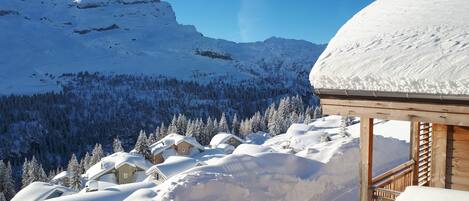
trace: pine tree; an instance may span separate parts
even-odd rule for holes
[[[68,186],[76,190],[80,190],[81,186],[80,168],[76,157],[75,154],[72,154],[72,156],[68,164],[67,170],[68,178]]]
[[[4,160],[0,160],[0,192],[4,191],[3,190],[3,187],[4,179],[6,172],[6,166],[4,162],[2,161]]]
[[[347,117],[342,117],[340,122],[340,126],[339,133],[341,136],[346,137],[350,136],[350,135],[347,131]]]
[[[175,133],[179,132],[178,131],[177,124],[177,119],[175,115],[174,115],[172,120],[169,126],[168,127],[168,134]]]
[[[29,185],[30,177],[29,173],[30,171],[30,163],[27,159],[26,157],[25,160],[23,164],[22,173],[22,188],[23,188]]]
[[[0,201],[7,201],[7,200],[3,192],[0,192]]]
[[[161,123],[160,128],[159,136],[157,136],[157,140],[161,140],[163,138],[167,135],[168,135],[168,130],[164,123]]]
[[[16,193],[15,189],[15,185],[14,180],[12,174],[12,167],[10,162],[8,162],[5,170],[3,182],[3,193],[7,200],[10,200]]]
[[[179,114],[178,119],[177,117],[176,125],[177,131],[176,133],[183,135],[185,134],[187,128],[187,124],[188,122],[186,116],[184,115]]]
[[[239,136],[240,128],[240,122],[239,122],[237,114],[234,114],[234,116],[232,122],[232,133],[235,135]]]
[[[222,115],[220,119],[220,121],[218,125],[218,132],[222,132],[229,133],[229,129],[227,120],[225,114],[226,113],[222,113]]]
[[[102,145],[98,143],[96,143],[94,148],[92,152],[91,158],[90,160],[89,167],[90,167],[97,163],[105,156],[103,151],[102,149]]]
[[[89,153],[87,152],[86,151],[85,155],[82,160],[83,162],[83,166],[85,173],[91,166],[91,157]],[[57,171],[57,175],[59,173],[61,173]]]
[[[148,145],[151,145],[157,142],[158,141],[156,136],[157,136],[158,131],[159,133],[159,129],[156,129],[155,133],[151,133],[149,136],[147,140],[148,140]]]
[[[149,148],[149,146],[147,143],[147,138],[146,133],[142,130],[139,135],[136,142],[134,150],[138,153],[145,157],[146,159],[150,159],[151,155]]]
[[[120,152],[124,152],[124,150],[122,146],[122,144],[118,137],[116,138],[114,138],[113,143],[113,152],[115,153]]]

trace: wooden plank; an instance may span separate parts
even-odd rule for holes
[[[450,125],[469,126],[469,114],[445,113],[422,111],[410,110],[394,109],[384,108],[360,107],[352,106],[332,105],[322,104],[323,114],[331,115],[352,116],[368,116],[371,118],[390,120],[415,121],[424,122],[430,122],[443,124]]]
[[[467,171],[469,168],[453,168],[452,171],[452,175],[450,176],[455,177],[459,177],[468,178],[469,180],[469,171]],[[469,185],[469,181],[467,184]]]
[[[460,135],[469,135],[469,127],[465,127],[455,126],[454,129],[454,133]]]
[[[432,153],[431,170],[431,177],[430,184],[432,187],[436,187],[445,188],[446,186],[446,165],[447,143],[447,138],[449,129],[447,125],[437,124],[433,124],[433,135],[432,148],[431,155]]]
[[[453,146],[451,147],[455,150],[469,151],[469,141],[452,141]]]
[[[418,170],[420,158],[419,155],[419,150],[420,144],[419,146],[420,141],[419,136],[419,129],[420,125],[419,122],[412,121],[411,124],[411,139],[410,137],[411,142],[411,144],[410,142],[411,148],[410,157],[412,161],[414,161],[413,167],[412,180],[412,185],[418,185]]]
[[[469,160],[466,159],[468,158],[454,158],[453,156],[451,163],[452,161],[452,166],[457,168],[469,168]]]
[[[467,185],[469,185],[469,177],[457,176],[453,176],[451,182],[452,180],[451,184]]]
[[[380,108],[393,109],[404,110],[427,111],[442,113],[450,113],[469,114],[469,105],[452,105],[434,104],[412,103],[407,102],[385,101],[359,100],[330,99],[326,98],[321,98],[321,104],[326,105],[333,105],[352,106],[361,107]]]
[[[372,184],[372,162],[373,154],[372,156],[373,146],[373,119],[364,117],[361,118],[360,127],[361,127],[360,134],[360,185],[361,183],[360,192],[360,201],[372,201],[372,196],[373,192],[371,188]]]
[[[458,190],[469,191],[469,184],[450,184],[449,187],[451,189]]]

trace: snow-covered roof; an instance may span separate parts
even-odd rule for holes
[[[274,152],[274,150],[267,146],[251,144],[241,144],[234,150],[232,154],[239,154],[254,155],[259,153],[270,152]]]
[[[225,144],[229,139],[234,138],[242,143],[245,141],[235,135],[227,133],[218,133],[211,139],[210,144],[211,146],[215,146],[215,147],[221,144]]]
[[[67,171],[63,171],[59,173],[55,176],[54,176],[52,180],[56,180],[54,181],[60,180],[66,177],[68,177],[68,175]]]
[[[109,171],[109,170],[116,169],[120,167],[125,164],[145,170],[146,170],[153,165],[142,156],[138,154],[129,153],[123,152],[118,152],[106,157],[102,158],[100,162],[92,166],[86,171],[85,175],[89,180],[93,180]]]
[[[396,201],[418,201],[422,200],[429,201],[440,201],[444,200],[459,201],[465,201],[469,200],[469,192],[449,189],[437,188],[417,186],[409,186],[401,195],[397,197]]]
[[[123,200],[138,189],[151,188],[157,186],[152,182],[136,182],[138,183],[133,183],[121,185],[117,185],[110,187],[106,188],[102,191],[88,192],[80,193],[76,194],[53,199],[47,201],[102,201],[106,201]]]
[[[204,164],[204,163],[197,160],[193,158],[181,156],[171,156],[163,163],[155,165],[149,169],[147,171],[147,175],[151,174],[155,172],[157,172],[166,179],[168,179],[175,175],[183,172],[194,167]]]
[[[174,133],[170,134],[169,134],[162,139],[155,143],[150,146],[150,151],[151,149],[152,154],[159,154],[173,145],[177,145],[183,142],[186,142],[192,145],[198,149],[202,150],[205,148],[199,143],[198,143],[194,137],[189,136],[185,136]]]
[[[66,195],[76,193],[74,190],[67,188],[63,186],[50,184],[51,183],[39,182],[34,182],[24,188],[16,194],[14,198],[12,198],[12,201],[41,201],[46,199],[52,193],[56,190],[61,190],[64,194],[62,195]]]
[[[329,90],[342,91],[346,90],[352,91],[395,92],[417,94],[440,95],[469,95],[469,23],[469,3],[465,0],[453,0],[449,1],[433,0],[377,0],[354,16],[340,29],[331,41],[314,66],[310,75],[311,84],[320,92]]]

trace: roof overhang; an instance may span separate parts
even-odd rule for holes
[[[314,93],[321,98],[346,99],[372,100],[379,100],[407,102],[430,103],[453,104],[464,104],[469,105],[469,95],[456,95],[434,94],[417,93],[397,92],[375,91],[355,90],[333,89],[314,89]]]
[[[352,116],[356,116],[381,119],[390,120],[396,120],[420,122],[435,123],[448,125],[469,126],[469,101],[456,101],[425,99],[420,99],[405,98],[398,98],[392,97],[388,98],[382,97],[375,97],[344,95],[340,96],[336,95],[320,95],[321,106],[323,114],[330,115]]]

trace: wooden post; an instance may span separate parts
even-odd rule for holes
[[[414,162],[413,170],[412,175],[412,185],[418,185],[419,164],[419,158],[420,134],[420,123],[418,122],[412,121],[411,124],[411,131],[410,142],[411,140],[410,146],[411,144],[410,153],[410,157]]]
[[[360,126],[361,127],[360,134],[360,182],[360,201],[372,201],[373,193],[371,188],[372,184],[372,165],[373,153],[372,155],[373,149],[373,119],[366,117],[361,117]]]
[[[446,186],[446,164],[447,144],[448,134],[451,129],[451,126],[440,124],[433,124],[432,143],[431,158],[432,156],[431,165],[431,175],[430,186],[434,187],[445,188]]]

